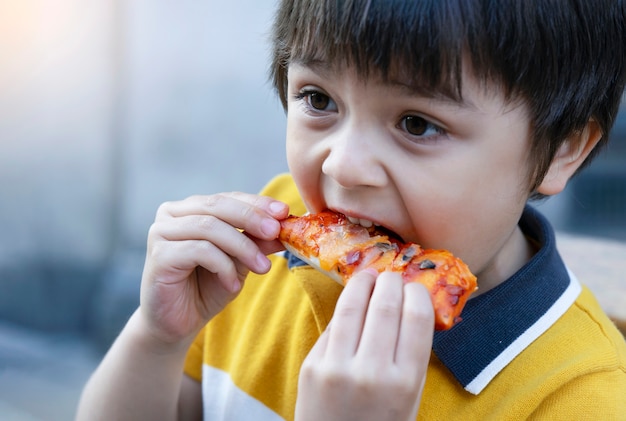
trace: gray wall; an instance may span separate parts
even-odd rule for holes
[[[233,2],[184,0],[87,1],[79,0],[7,0],[0,5],[0,318],[42,329],[82,329],[100,334],[102,329],[113,329],[135,303],[147,230],[159,203],[195,194],[232,190],[257,191],[272,174],[286,170],[283,147],[285,116],[267,81],[268,31],[274,3],[245,0]]]
[[[268,44],[267,37],[274,1],[242,0],[232,1],[164,0],[4,0],[0,6],[0,319],[46,330],[81,330],[107,345],[136,303],[146,235],[158,205],[165,200],[181,199],[192,194],[233,190],[256,191],[275,173],[286,170],[283,147],[285,116],[267,81]],[[613,235],[614,225],[595,228],[576,219],[577,209],[590,209],[585,195],[570,189],[561,199],[552,200],[543,206],[560,229]],[[614,153],[603,159],[618,164],[596,166],[592,174],[606,174],[605,168],[617,167],[617,190],[623,186],[623,154],[616,162]],[[610,202],[608,207],[620,223],[625,215]]]

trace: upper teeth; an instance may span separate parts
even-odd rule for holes
[[[364,227],[368,228],[374,225],[373,222],[365,219],[362,219],[348,216],[348,220],[352,223],[354,224],[358,224]]]

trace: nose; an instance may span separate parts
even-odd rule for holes
[[[367,186],[380,187],[384,185],[387,177],[384,162],[384,148],[382,136],[374,129],[356,125],[347,125],[342,129],[337,131],[327,138],[328,144],[327,154],[322,165],[322,173],[330,177],[343,187],[352,188],[359,186]]]

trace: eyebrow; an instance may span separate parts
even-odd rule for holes
[[[474,110],[479,108],[468,98],[462,95],[459,97],[447,94],[440,90],[431,90],[409,83],[393,79],[390,79],[384,82],[384,83],[410,96],[418,96],[431,99],[441,103]]]
[[[479,109],[471,100],[463,96],[458,97],[447,94],[441,90],[430,90],[418,85],[389,77],[385,80],[382,83],[409,96],[416,96],[434,100],[443,104],[452,105],[457,107],[473,109]],[[335,71],[334,68],[339,68],[339,65],[331,65],[326,61],[314,58],[307,59],[294,59],[289,65],[294,64],[309,69],[323,78],[330,78]]]

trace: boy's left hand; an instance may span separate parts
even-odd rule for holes
[[[350,280],[339,298],[332,321],[320,337],[303,363],[300,374],[296,410],[296,419],[301,420],[407,420],[415,420],[419,405],[431,350],[434,327],[434,318],[432,306],[427,290],[421,285],[416,283],[403,284],[400,274],[387,272],[380,274],[377,280],[375,274],[365,271],[357,274]]]

